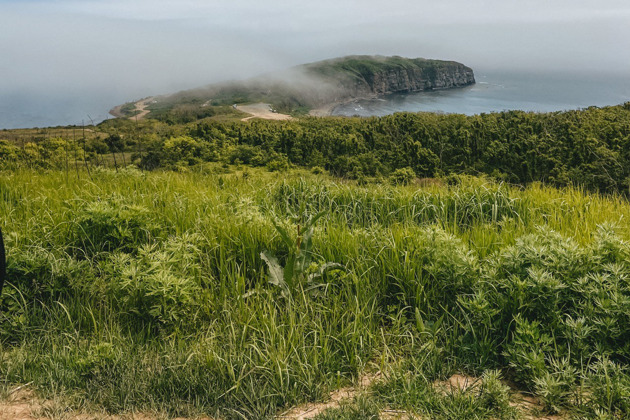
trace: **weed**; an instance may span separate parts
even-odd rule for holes
[[[171,417],[204,414],[224,419],[269,418],[298,404],[322,399],[332,390],[347,386],[367,370],[378,369],[382,377],[362,397],[321,417],[365,418],[389,409],[430,418],[514,418],[504,377],[539,398],[545,411],[585,417],[623,418],[629,416],[630,292],[629,204],[619,198],[589,194],[574,188],[559,190],[535,184],[525,189],[460,175],[449,185],[431,184],[421,188],[333,181],[304,171],[272,173],[263,168],[247,168],[248,177],[223,171],[141,172],[136,170],[94,171],[92,182],[26,170],[0,174],[0,213],[7,252],[7,280],[0,301],[0,392],[29,382],[43,398],[66,401],[70,407],[94,407],[97,412],[152,411]],[[475,376],[477,385],[463,389],[440,387],[457,373]]]

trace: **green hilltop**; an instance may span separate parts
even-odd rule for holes
[[[387,57],[380,56],[354,55],[307,64],[297,67],[304,69],[307,73],[319,76],[325,79],[342,81],[349,79],[360,83],[373,81],[376,74],[404,71],[421,72],[434,79],[439,73],[450,70],[464,68],[472,74],[472,70],[458,62],[418,58],[411,59],[398,56]],[[474,77],[471,82],[474,83]]]
[[[233,113],[231,105],[262,102],[271,104],[277,111],[294,115],[305,114],[314,109],[341,102],[391,93],[451,88],[469,85],[475,82],[472,69],[457,62],[430,59],[358,55],[332,59],[301,65],[279,72],[266,74],[252,79],[214,84],[155,98],[148,107],[148,117],[172,123],[183,123],[217,115]],[[134,104],[130,103],[117,108],[116,116],[131,117],[136,111]]]

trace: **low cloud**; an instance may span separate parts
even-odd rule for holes
[[[98,0],[14,1],[0,0],[0,49],[4,53],[0,65],[0,92],[19,89],[75,89],[79,92],[97,88],[110,90],[131,99],[146,95],[164,93],[220,81],[245,78],[307,62],[351,54],[380,54],[457,60],[476,69],[576,70],[626,73],[630,71],[630,5],[627,1],[537,0],[518,2],[514,0],[430,1],[322,0],[314,2],[244,0],[229,2],[190,0],[173,1],[139,0]]]

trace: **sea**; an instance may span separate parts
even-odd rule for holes
[[[416,112],[461,113],[469,115],[507,110],[519,110],[539,112],[558,111],[620,104],[630,101],[630,71],[616,74],[594,73],[491,71],[475,70],[476,84],[462,88],[405,94],[396,94],[369,100],[360,100],[337,106],[333,111],[333,115],[352,116],[381,116],[403,111]],[[109,89],[103,86],[83,87],[79,90],[61,89],[12,90],[0,87],[0,129],[65,126],[98,123],[111,117],[107,112],[116,105],[157,93],[145,88],[143,92],[132,92]]]
[[[74,125],[79,126],[99,123],[114,116],[109,115],[109,110],[115,106],[130,101],[143,98],[135,92],[128,96],[123,93],[116,93],[100,87],[88,88],[77,90],[38,89],[34,90],[21,89],[17,90],[5,89],[0,89],[0,129],[47,127],[65,126]]]
[[[423,112],[456,113],[470,115],[511,110],[542,112],[560,111],[622,104],[630,100],[630,72],[622,74],[547,72],[483,71],[475,73],[476,83],[468,87],[403,94],[394,94],[374,99],[354,101],[337,106],[332,113],[339,116],[382,116],[399,112]]]

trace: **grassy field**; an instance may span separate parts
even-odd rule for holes
[[[70,178],[60,171],[0,171],[0,217],[8,253],[8,283],[0,300],[0,400],[19,385],[29,384],[41,398],[58,401],[65,407],[112,413],[139,411],[170,417],[205,415],[220,419],[271,418],[308,401],[326,401],[330,392],[374,378],[341,406],[322,412],[318,419],[374,419],[387,410],[396,410],[402,418],[518,418],[528,414],[513,403],[519,395],[536,397],[536,413],[606,419],[630,417],[630,246],[630,206],[625,198],[588,194],[572,187],[561,190],[533,184],[523,189],[468,176],[405,186],[345,182],[303,171],[271,172],[210,164],[184,173],[97,169]],[[476,385],[466,388],[442,386],[456,374],[476,379]]]

